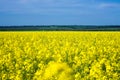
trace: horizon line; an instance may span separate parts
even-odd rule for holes
[[[50,24],[45,25],[47,24],[43,25],[0,25],[0,27],[3,26],[120,26],[120,25],[77,25],[71,24],[73,25],[67,24],[63,25],[59,24],[55,25],[57,24],[53,25],[55,24],[48,25]]]

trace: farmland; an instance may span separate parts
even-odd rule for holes
[[[91,32],[65,31],[58,31],[60,32],[54,31],[49,31],[33,32],[27,31],[29,32],[0,32],[0,80],[120,80],[120,32]]]

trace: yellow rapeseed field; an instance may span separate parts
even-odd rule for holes
[[[120,32],[79,32],[71,31],[66,32],[62,31],[57,32],[57,31],[52,32],[48,31],[44,32],[40,31],[42,32],[0,32],[0,80],[120,80]]]

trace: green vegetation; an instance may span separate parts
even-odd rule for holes
[[[113,26],[91,26],[93,25],[89,26],[77,25],[47,25],[49,26],[45,25],[41,25],[43,26],[0,26],[0,31],[120,31],[120,26],[119,25]]]

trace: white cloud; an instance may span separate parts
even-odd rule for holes
[[[119,7],[120,9],[119,3],[95,3],[96,0],[89,0],[90,1],[88,2],[84,2],[86,1],[88,1],[88,0],[14,0],[8,1],[10,0],[5,0],[4,2],[4,4],[0,3],[1,4],[0,7],[0,12],[5,12],[9,11],[7,12],[18,13],[29,13],[48,14],[52,13],[51,14],[59,13],[62,14],[62,13],[66,14],[64,13],[69,14],[69,13],[72,14],[70,13],[75,14],[84,14],[93,13],[94,11],[98,11],[98,13],[100,9],[109,8],[117,8]],[[7,1],[9,2],[5,3]],[[91,2],[93,3],[88,3]],[[84,1],[83,3],[82,1],[83,1]]]
[[[107,8],[120,8],[120,4],[116,3],[102,3],[98,5],[98,8],[102,9]]]
[[[40,0],[19,0],[18,3],[26,4],[39,1]]]

